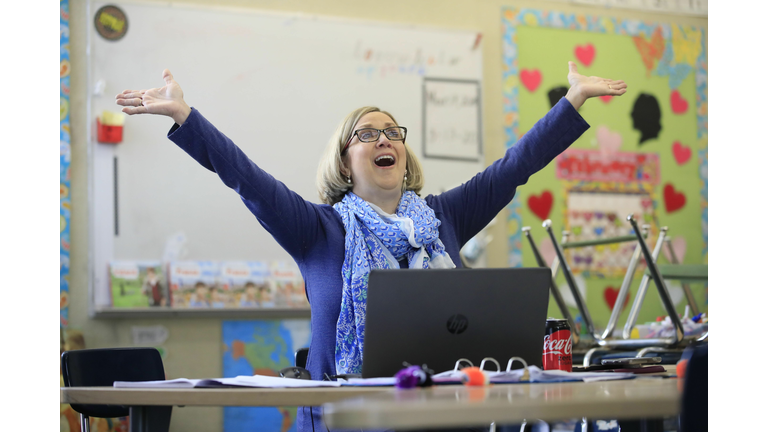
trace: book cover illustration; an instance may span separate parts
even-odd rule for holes
[[[270,275],[269,263],[261,261],[233,261],[222,263],[221,268],[220,285],[231,292],[232,307],[247,308],[271,308],[275,307],[274,297],[271,284],[269,283]]]
[[[309,304],[305,292],[305,285],[299,269],[295,263],[286,261],[275,261],[271,263],[271,276],[270,281],[272,285],[277,307],[296,308],[308,308]]]
[[[217,285],[220,268],[218,262],[206,261],[175,261],[169,263],[169,273],[171,304],[172,308],[209,308],[226,301],[222,296],[222,291]]]
[[[169,306],[167,285],[162,270],[162,264],[158,261],[139,262],[129,261],[114,261],[109,264],[110,290],[113,308],[121,308],[164,307]]]

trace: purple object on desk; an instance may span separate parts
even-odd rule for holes
[[[424,366],[408,366],[405,368],[400,370],[395,376],[395,388],[408,389],[418,387],[427,387],[432,385],[431,372]]]

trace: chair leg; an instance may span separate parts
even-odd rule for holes
[[[587,333],[597,341],[602,340],[600,336],[595,330],[591,316],[587,310],[586,303],[579,290],[576,284],[571,271],[568,265],[561,247],[555,238],[551,225],[551,220],[547,219],[543,224],[551,240],[567,283],[572,293],[578,309],[581,314],[582,318],[587,329]],[[572,333],[576,330],[573,328]]]
[[[90,432],[90,424],[89,417],[81,413],[80,416],[80,431],[83,432]]]

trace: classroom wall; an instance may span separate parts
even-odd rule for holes
[[[90,123],[86,118],[87,87],[86,32],[93,19],[86,13],[86,0],[70,0],[71,99],[72,151],[71,176],[72,208],[71,227],[70,319],[68,328],[82,331],[88,348],[132,345],[131,326],[164,325],[171,334],[164,346],[166,350],[165,366],[169,377],[195,377],[218,376],[221,372],[221,319],[196,318],[132,319],[89,319],[88,314],[88,253],[89,238],[87,162],[88,156],[85,126]],[[505,149],[502,113],[502,70],[501,9],[505,6],[526,7],[598,15],[691,25],[707,30],[707,19],[690,16],[655,14],[619,9],[609,10],[598,7],[576,6],[566,2],[483,0],[391,0],[387,2],[363,0],[190,0],[177,2],[205,6],[225,6],[343,17],[433,27],[475,30],[483,34],[484,75],[482,101],[486,164],[502,156]],[[189,430],[212,431],[221,430],[222,408],[187,408],[175,408],[171,431]],[[494,239],[489,246],[487,262],[490,267],[507,267],[508,260],[506,223],[497,223],[490,232]],[[505,221],[507,216],[503,213],[498,220]],[[150,2],[168,3],[164,0],[150,0]]]

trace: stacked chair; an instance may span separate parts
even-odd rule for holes
[[[676,311],[665,282],[665,278],[682,280],[687,301],[695,315],[698,310],[688,282],[707,281],[707,266],[674,264],[661,266],[655,264],[663,245],[667,244],[671,253],[672,261],[676,263],[677,259],[667,237],[668,227],[660,227],[659,237],[652,252],[645,241],[651,226],[645,225],[640,230],[634,216],[630,214],[627,219],[633,230],[633,235],[575,242],[568,242],[569,233],[564,230],[560,243],[556,240],[551,221],[546,219],[543,224],[554,246],[556,257],[551,265],[547,265],[531,236],[530,227],[524,227],[523,232],[528,239],[538,266],[550,268],[552,272],[550,291],[563,316],[570,324],[573,336],[574,354],[583,354],[583,366],[589,366],[596,354],[622,353],[633,352],[635,356],[642,357],[651,352],[682,352],[685,347],[698,340],[694,338],[686,338],[682,322]],[[618,294],[605,330],[601,334],[596,330],[585,301],[577,286],[572,272],[564,254],[564,249],[621,243],[635,241],[637,245],[631,258],[621,287]],[[655,284],[664,307],[674,327],[674,335],[670,337],[635,339],[630,338],[651,280]],[[643,276],[621,336],[613,337],[625,300],[630,292],[630,286],[642,254],[647,265],[647,269]],[[579,335],[576,329],[575,322],[556,285],[555,278],[561,268],[586,330],[586,335]],[[706,340],[706,334],[697,341]]]

